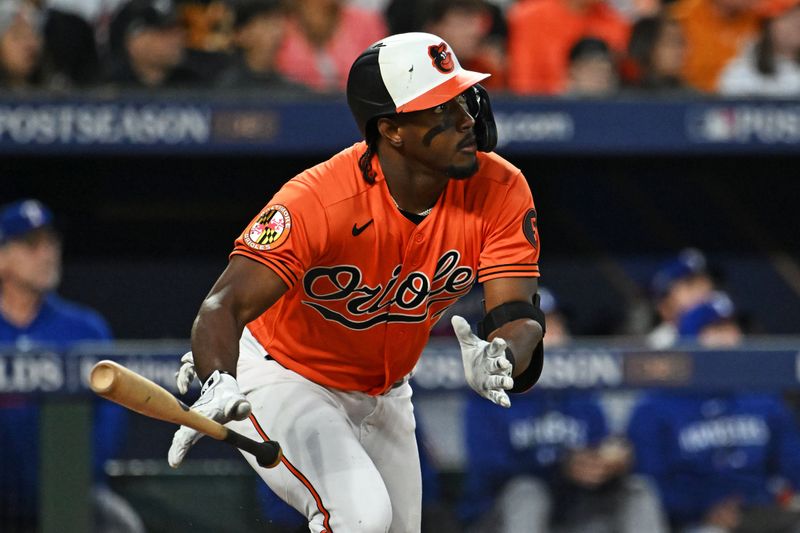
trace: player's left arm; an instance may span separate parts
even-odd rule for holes
[[[542,340],[544,332],[544,317],[536,304],[537,279],[532,277],[506,278],[500,277],[484,282],[485,307],[489,310],[479,324],[477,336],[464,318],[456,315],[452,318],[453,328],[460,345],[466,380],[470,387],[482,396],[503,407],[509,407],[511,403],[507,393],[523,392],[531,388],[539,378],[543,364]]]
[[[531,388],[539,378],[543,363],[542,339],[545,331],[545,317],[537,305],[539,242],[536,221],[537,217],[530,189],[522,173],[517,170],[504,186],[493,186],[495,182],[487,181],[486,196],[483,206],[492,206],[481,218],[482,241],[477,271],[477,281],[482,284],[484,292],[484,316],[478,324],[477,334],[473,333],[466,319],[457,315],[452,318],[453,328],[460,345],[467,384],[480,395],[501,406],[510,407],[510,400],[506,392],[523,392]]]
[[[542,341],[544,333],[542,325],[535,319],[527,317],[512,320],[503,324],[491,331],[487,331],[487,342],[498,336],[507,342],[506,358],[511,354],[513,366],[512,375],[515,380],[515,386],[510,392],[522,392],[518,388],[517,383],[520,377],[525,378],[526,374],[535,374],[532,384],[538,379],[543,363],[542,350],[535,350]],[[538,288],[538,279],[531,277],[519,277],[515,278],[499,278],[486,281],[483,285],[486,311],[500,308],[506,304],[514,302],[521,302],[531,305]]]

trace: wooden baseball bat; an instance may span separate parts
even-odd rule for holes
[[[226,442],[255,456],[259,465],[269,469],[278,465],[282,457],[282,452],[279,443],[275,441],[258,442],[227,428],[221,424],[191,409],[161,386],[113,361],[104,360],[95,364],[90,372],[89,381],[92,390],[99,395],[134,411],[149,417],[189,427],[218,440]]]

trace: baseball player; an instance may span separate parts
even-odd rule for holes
[[[468,292],[476,281],[483,285],[486,313],[475,335],[462,316],[451,319],[461,348],[467,383],[480,395],[501,406],[510,406],[509,393],[529,389],[541,374],[544,318],[536,303],[539,245],[533,196],[521,171],[494,153],[496,129],[487,93],[478,83],[489,75],[463,69],[447,43],[431,33],[410,33],[391,36],[372,45],[353,62],[347,85],[348,104],[365,139],[288,181],[238,237],[227,267],[203,303],[191,331],[196,373],[204,383],[194,408],[251,437],[279,441],[285,454],[278,468],[264,470],[246,453],[247,460],[275,493],[306,516],[311,532],[416,532],[420,530],[421,482],[409,377],[427,341],[432,326],[449,305]],[[169,454],[169,464],[177,467],[200,434],[183,426],[175,435]],[[184,389],[194,375],[191,354],[186,354],[178,383]]]

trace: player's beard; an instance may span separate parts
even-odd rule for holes
[[[445,170],[446,174],[452,179],[461,180],[469,178],[475,174],[478,170],[479,164],[476,156],[471,163],[467,165],[450,165]]]

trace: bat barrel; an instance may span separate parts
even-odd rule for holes
[[[107,393],[113,388],[116,382],[118,374],[115,367],[108,361],[100,361],[91,370],[89,378],[89,383],[92,390],[96,393],[100,395]]]
[[[186,426],[219,440],[223,440],[254,455],[260,465],[269,468],[278,465],[282,456],[280,445],[276,441],[257,442],[232,431],[210,418],[189,408],[161,386],[134,372],[110,360],[104,360],[95,364],[89,375],[89,382],[93,391],[99,395],[146,416]]]

